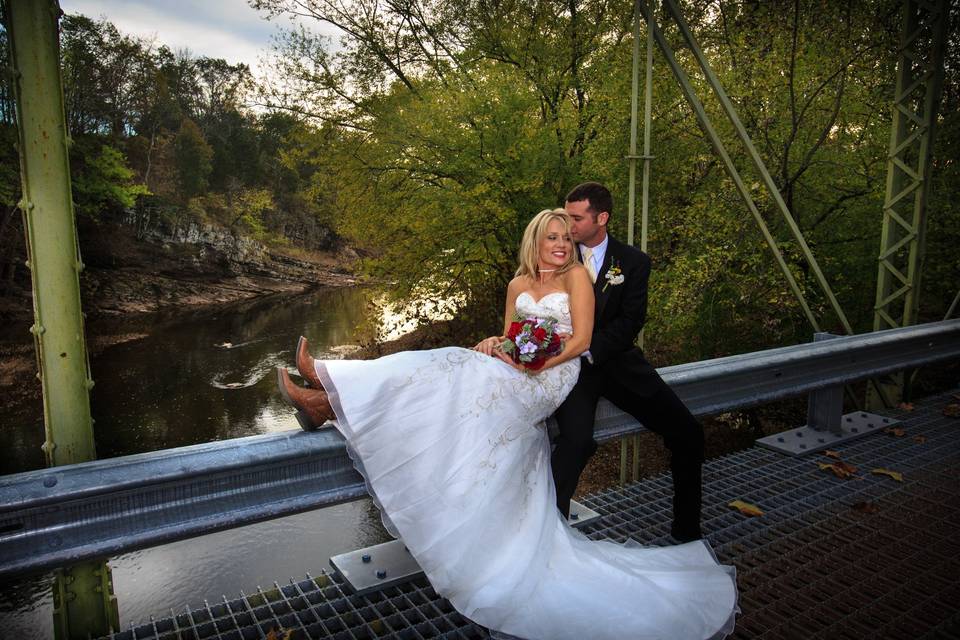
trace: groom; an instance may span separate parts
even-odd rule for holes
[[[555,413],[560,433],[551,460],[559,510],[566,516],[581,473],[598,446],[593,438],[594,420],[598,400],[602,396],[662,437],[671,454],[671,468],[674,488],[672,536],[683,543],[700,538],[701,464],[704,458],[704,439],[702,426],[661,378],[634,343],[645,322],[650,259],[644,252],[618,241],[606,232],[612,209],[611,193],[600,183],[588,182],[575,187],[566,197],[565,209],[572,219],[571,235],[577,244],[581,258],[595,282],[595,322],[589,351],[582,357],[579,381]]]

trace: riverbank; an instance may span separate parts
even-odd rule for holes
[[[359,282],[353,272],[359,256],[348,247],[313,252],[290,247],[269,247],[213,229],[192,230],[187,238],[138,238],[134,226],[79,220],[79,234],[85,268],[80,277],[81,302],[86,318],[87,351],[94,358],[107,347],[144,337],[140,329],[146,316],[162,323],[196,313],[276,296],[279,300],[302,295],[319,288],[351,286]],[[30,274],[24,265],[25,255],[22,242],[4,244],[8,254],[7,271],[0,294],[0,389],[8,406],[40,398],[40,384],[23,384],[23,380],[32,380],[36,370],[34,342],[29,330],[34,321]]]

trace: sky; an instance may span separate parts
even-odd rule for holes
[[[82,14],[93,19],[104,18],[115,25],[122,33],[156,39],[157,44],[164,44],[173,49],[188,49],[193,55],[222,58],[231,63],[246,62],[257,75],[264,70],[261,64],[270,48],[273,37],[294,24],[288,17],[280,17],[267,21],[264,14],[251,8],[244,0],[107,0],[59,0],[62,11],[72,14]],[[314,22],[303,24],[313,31],[330,35],[334,28]]]

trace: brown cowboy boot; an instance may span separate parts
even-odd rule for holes
[[[310,386],[314,389],[321,389],[323,388],[315,368],[315,359],[309,354],[308,340],[304,337],[300,336],[297,345],[295,353],[296,366],[301,376],[309,382]]]
[[[296,385],[292,382],[285,368],[277,367],[278,386],[282,395],[286,401],[297,409],[296,417],[301,427],[307,431],[313,431],[321,427],[327,421],[336,419],[326,392],[321,389],[305,389]]]

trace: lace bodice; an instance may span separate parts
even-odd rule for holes
[[[572,322],[569,305],[569,294],[565,292],[553,292],[546,294],[537,301],[530,292],[525,291],[518,295],[515,305],[516,312],[523,317],[548,317],[556,319],[559,332],[572,333]]]

